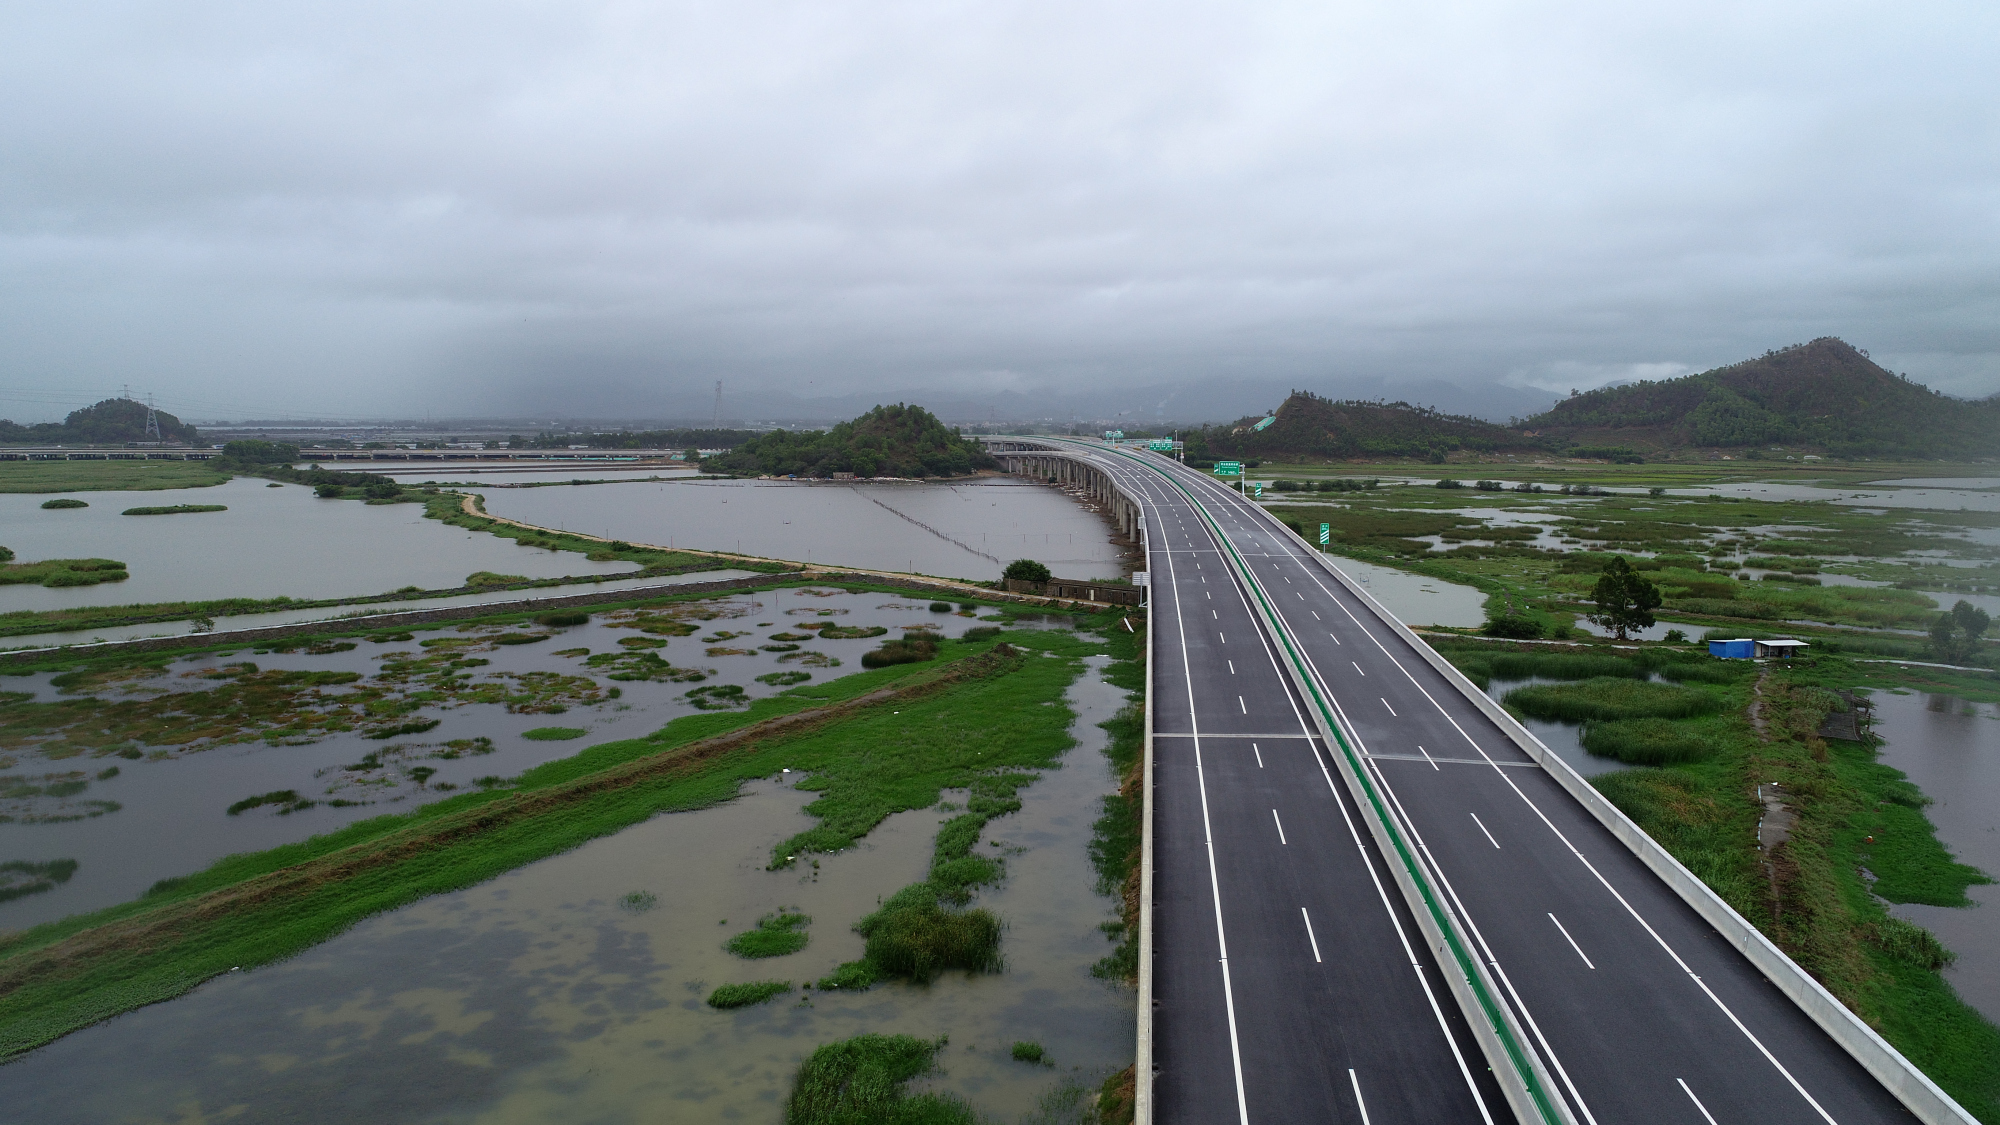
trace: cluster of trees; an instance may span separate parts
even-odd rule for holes
[[[1941,660],[1953,663],[1968,662],[1979,652],[1983,635],[1991,623],[1986,611],[1975,607],[1963,600],[1958,600],[1951,610],[1941,614],[1930,630],[1930,638],[1934,654]]]
[[[25,426],[0,418],[0,443],[50,445],[120,444],[151,440],[146,431],[147,406],[126,398],[111,398],[70,413],[62,423],[42,423]],[[198,430],[166,412],[156,412],[161,441],[170,443],[195,445],[199,439]]]
[[[1449,453],[1464,450],[1485,452],[1503,449],[1539,448],[1539,441],[1474,417],[1453,415],[1403,402],[1370,402],[1354,400],[1332,400],[1295,390],[1275,412],[1272,422],[1260,430],[1251,428],[1262,419],[1248,417],[1228,426],[1208,427],[1182,435],[1189,458],[1310,457],[1331,459],[1370,456],[1416,457],[1442,463]]]
[[[998,465],[977,441],[966,438],[920,407],[899,404],[877,407],[849,422],[842,422],[825,431],[777,431],[760,435],[702,463],[703,470],[745,476],[767,475],[827,478],[836,473],[852,473],[859,477],[887,476],[917,478],[960,475]]]

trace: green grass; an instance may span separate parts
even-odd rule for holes
[[[724,946],[731,954],[748,959],[760,959],[788,955],[799,951],[808,944],[809,938],[803,931],[811,922],[810,916],[794,912],[778,912],[761,918],[754,928],[730,938]]]
[[[1508,691],[1502,703],[1534,718],[1564,721],[1608,720],[1651,718],[1682,718],[1715,713],[1722,709],[1722,699],[1701,689],[1607,677],[1599,677],[1572,684],[1532,685]]]
[[[930,1072],[947,1040],[924,1041],[908,1035],[887,1036],[870,1034],[822,1045],[801,1064],[785,1108],[785,1125],[979,1125],[976,1113],[955,1098],[939,1094],[908,1095],[904,1088],[909,1081]]]
[[[44,510],[59,510],[88,508],[89,504],[84,501],[72,498],[58,498],[42,502],[40,508]]]
[[[79,865],[74,859],[61,859],[50,861],[11,861],[0,864],[0,903],[31,895],[46,892],[67,881],[73,876]]]
[[[521,737],[532,740],[543,741],[553,741],[568,740],[582,737],[588,733],[587,729],[571,727],[549,726],[535,728],[522,732]]]
[[[131,516],[210,513],[228,510],[226,505],[204,505],[182,504],[165,506],[142,506],[125,509],[121,514]]]
[[[111,461],[0,462],[0,493],[43,493],[89,491],[145,491],[215,486],[230,480],[230,476],[201,462],[116,460]]]
[[[1031,1041],[1017,1041],[1012,1046],[1010,1053],[1014,1060],[1036,1064],[1040,1064],[1044,1061],[1045,1051],[1041,1044]]]
[[[1697,727],[1659,717],[1585,722],[1581,735],[1582,745],[1589,753],[1637,765],[1660,765],[1693,761],[1709,756],[1717,748],[1713,736],[1707,736]]]
[[[51,587],[72,587],[127,580],[129,576],[127,565],[121,561],[96,558],[80,559],[55,559],[29,563],[0,563],[0,585],[35,584]]]
[[[706,1001],[708,1006],[722,1010],[728,1010],[756,1005],[793,990],[793,985],[786,981],[765,981],[763,982],[729,984],[720,986],[711,992]]]

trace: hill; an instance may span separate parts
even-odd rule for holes
[[[911,478],[960,475],[998,465],[978,442],[965,438],[920,407],[901,405],[879,406],[850,421],[839,423],[825,431],[776,431],[762,435],[701,463],[704,470],[742,476],[795,476],[825,478],[848,471],[859,477],[887,476]]]
[[[1440,460],[1453,451],[1491,452],[1541,448],[1534,438],[1477,418],[1447,414],[1401,402],[1332,401],[1307,392],[1293,391],[1262,430],[1255,428],[1263,419],[1251,417],[1226,426],[1208,427],[1186,435],[1188,457],[1206,459],[1339,459],[1369,457],[1413,457]]]
[[[121,444],[148,440],[145,423],[147,412],[146,405],[129,399],[111,398],[70,413],[63,423],[43,423],[25,426],[0,418],[0,443],[44,445]],[[162,440],[170,443],[195,444],[198,440],[198,431],[167,412],[157,412],[157,419]]]
[[[1670,448],[1691,446],[1740,447],[1772,444],[1811,448],[1839,456],[1972,457],[2000,455],[2000,400],[1967,401],[1950,398],[1882,368],[1861,351],[1834,337],[1824,337],[1725,367],[1677,379],[1624,385],[1575,395],[1522,424],[1523,430],[1556,443]]]

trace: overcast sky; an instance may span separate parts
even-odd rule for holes
[[[717,2],[29,3],[0,6],[0,416],[43,421],[130,384],[186,416],[579,413],[660,415],[664,404],[707,401],[719,377],[732,392],[917,397],[1250,380],[1341,392],[1444,382],[1483,402],[1699,370],[1821,335],[1840,335],[1894,369],[1960,396],[2000,390],[2000,6],[1972,3],[1519,3],[1209,3]]]

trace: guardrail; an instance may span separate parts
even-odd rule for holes
[[[1666,884],[1926,1125],[1975,1125],[1977,1120],[1638,826],[1585,779],[1385,608],[1287,524],[1258,509],[1272,526],[1306,546],[1331,575],[1457,689]]]
[[[1310,709],[1344,781],[1359,806],[1371,815],[1362,817],[1385,857],[1395,857],[1388,867],[1440,966],[1455,966],[1459,971],[1441,973],[1467,1018],[1467,1024],[1492,1066],[1492,1073],[1518,1118],[1558,1125],[1575,1125],[1567,1106],[1549,1091],[1553,1088],[1545,1067],[1514,1022],[1482,964],[1473,956],[1452,912],[1430,885],[1430,880],[1393,813],[1368,780],[1313,676],[1308,672],[1295,641],[1250,568],[1200,500],[1174,475],[1162,472],[1160,476],[1185,497],[1226,550],[1231,567],[1252,594],[1287,658],[1284,664]]]

